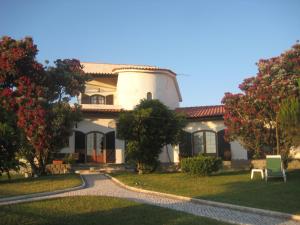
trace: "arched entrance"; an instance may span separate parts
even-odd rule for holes
[[[83,132],[79,131],[75,131],[75,153],[79,154],[78,155],[78,161],[79,163],[83,163],[85,162],[86,148],[86,143],[85,134]]]
[[[115,163],[115,131],[112,131],[105,134],[105,133],[98,131],[92,131],[85,133],[79,131],[75,131],[75,152],[79,154],[79,162],[84,163],[82,162],[103,163]]]

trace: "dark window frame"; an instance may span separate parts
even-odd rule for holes
[[[216,132],[212,130],[198,130],[192,133],[192,154],[195,155],[195,148],[194,137],[196,133],[201,133],[202,131],[203,135],[203,140],[204,152],[202,153],[209,155],[214,155],[218,156],[218,139],[217,132]],[[214,153],[207,153],[206,135],[206,133],[210,133],[208,132],[216,134],[215,135],[215,142],[216,152]]]
[[[153,98],[153,97],[151,92],[147,92],[146,97],[147,100],[152,100]]]
[[[106,104],[106,100],[105,96],[97,94],[90,96],[90,104]],[[93,98],[97,98],[94,100],[96,100],[94,103]]]

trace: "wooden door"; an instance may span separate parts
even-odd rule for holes
[[[115,163],[115,133],[114,131],[110,131],[112,132],[108,132],[105,136],[106,142],[106,149],[105,147],[106,152],[104,153],[106,153],[105,157],[106,159],[106,163]]]

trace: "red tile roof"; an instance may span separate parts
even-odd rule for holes
[[[205,118],[218,117],[222,117],[224,114],[224,106],[222,105],[216,105],[212,106],[206,106],[188,107],[184,107],[178,108],[174,111],[179,112],[184,114],[188,117],[186,118]],[[94,109],[82,108],[81,111],[84,112],[88,112],[107,113],[118,113],[126,111],[127,110],[121,109]]]
[[[188,107],[184,107],[178,108],[177,107],[176,112],[180,112],[185,114],[187,117],[188,118],[202,118],[215,117],[219,117],[223,116],[225,112],[224,107],[223,105],[216,105],[212,106],[206,106]]]

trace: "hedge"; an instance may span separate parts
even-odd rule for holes
[[[181,160],[181,168],[182,172],[183,172],[195,175],[207,176],[214,172],[217,172],[222,166],[222,161],[221,159],[216,157],[210,156],[198,155],[200,156],[185,158]]]

